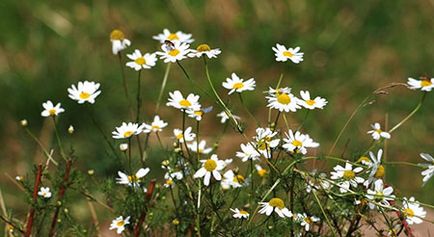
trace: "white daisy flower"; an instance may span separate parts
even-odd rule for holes
[[[38,195],[46,199],[51,198],[52,194],[50,191],[50,188],[48,187],[41,187],[39,191],[38,190]]]
[[[129,122],[128,124],[124,122],[123,122],[121,126],[115,128],[116,130],[112,132],[113,138],[118,139],[122,139],[129,138],[134,135],[138,135],[138,134],[142,133],[143,129],[145,126],[145,124],[140,125],[136,123]]]
[[[187,144],[187,147],[192,151],[196,153],[205,154],[209,154],[212,150],[212,148],[208,147],[207,149],[206,145],[206,141],[205,140],[201,140],[198,145],[196,140],[192,143]]]
[[[61,109],[61,103],[57,103],[56,106],[49,100],[42,104],[42,105],[44,109],[41,113],[41,116],[46,117],[53,116],[51,117],[59,116],[57,115],[65,111],[62,107]]]
[[[352,185],[355,189],[359,183],[363,183],[364,179],[361,177],[357,177],[356,175],[364,170],[363,169],[362,167],[357,167],[353,169],[351,164],[350,163],[346,163],[345,167],[338,165],[332,169],[336,170],[331,172],[331,179],[336,180],[338,180],[338,185],[340,188],[340,192],[343,193],[347,193],[350,188]]]
[[[383,132],[379,123],[375,123],[370,126],[374,129],[369,131],[366,133],[371,134],[374,140],[378,140],[382,137],[386,139],[390,139],[391,137],[390,133],[384,131]]]
[[[192,110],[194,109],[189,109],[187,110],[186,111],[186,112],[188,116],[188,117],[193,118],[198,121],[201,121],[204,114],[204,111],[202,109]]]
[[[135,173],[137,174],[128,175],[120,171],[118,171],[118,176],[119,176],[116,180],[118,184],[123,184],[134,187],[135,188],[139,187],[142,181],[141,179],[149,173],[150,169],[148,168],[141,168]]]
[[[121,234],[125,229],[125,226],[131,223],[128,221],[130,220],[130,216],[126,217],[125,219],[121,216],[120,216],[113,220],[112,221],[112,222],[109,229],[110,230],[116,229],[117,234]]]
[[[421,153],[420,156],[425,160],[429,162],[430,163],[428,163],[419,164],[427,169],[423,171],[422,170],[421,175],[424,176],[423,181],[424,185],[434,174],[434,158],[430,155],[426,153]]]
[[[209,45],[205,44],[200,44],[197,48],[196,50],[191,50],[191,53],[188,54],[188,57],[194,58],[192,57],[201,57],[205,55],[209,58],[217,58],[217,54],[218,56],[221,52],[221,50],[217,48],[215,49],[211,49]]]
[[[319,147],[320,144],[315,142],[311,139],[309,135],[300,133],[301,132],[297,131],[295,133],[290,129],[286,135],[288,137],[283,139],[285,143],[284,143],[282,147],[286,149],[287,151],[292,152],[304,154],[308,153],[306,148],[314,148]]]
[[[408,78],[408,80],[407,84],[408,84],[410,89],[417,90],[415,89],[420,89],[423,91],[430,92],[434,87],[434,78],[422,77],[421,76],[421,80],[417,80],[412,78]]]
[[[260,214],[264,214],[268,216],[270,216],[274,210],[275,213],[282,218],[288,217],[290,218],[294,215],[285,207],[283,199],[277,198],[276,197],[269,200],[271,201],[268,202],[259,202],[261,208],[259,211]]]
[[[157,58],[156,57],[155,53],[149,54],[151,53],[147,53],[143,55],[142,55],[141,51],[137,49],[131,54],[127,54],[127,56],[131,61],[126,63],[126,67],[127,66],[134,69],[134,70],[139,71],[142,69],[149,69],[156,65]]]
[[[309,216],[305,213],[302,214],[298,214],[297,217],[300,222],[301,222],[300,225],[305,228],[305,231],[309,231],[310,230],[312,225],[316,222],[319,222],[320,220],[321,219],[315,216]]]
[[[83,104],[84,102],[88,102],[92,104],[95,102],[95,98],[102,92],[99,90],[100,84],[98,83],[86,81],[83,82],[79,81],[77,87],[73,85],[69,88],[67,90],[69,94],[68,96],[72,99],[77,101],[79,104]]]
[[[379,149],[377,155],[377,157],[373,152],[369,152],[370,157],[370,161],[368,166],[371,170],[369,174],[369,178],[364,182],[364,185],[367,187],[376,180],[378,179],[382,179],[384,177],[385,173],[385,169],[381,162],[383,151],[382,149]]]
[[[252,91],[255,89],[256,83],[255,85],[255,81],[253,78],[247,79],[249,80],[244,81],[244,79],[240,78],[234,73],[232,73],[231,76],[231,78],[226,78],[226,82],[224,82],[222,83],[223,87],[229,90],[228,94],[230,95],[231,94],[235,92],[242,93],[240,92],[247,91]]]
[[[185,99],[183,96],[181,92],[177,90],[169,93],[169,102],[165,105],[170,106],[171,106],[178,109],[185,110],[191,109],[192,110],[199,110],[201,106],[198,101],[199,101],[199,95],[189,94]]]
[[[294,95],[290,93],[291,89],[287,87],[283,88],[276,89],[270,88],[268,94],[270,95],[266,97],[268,101],[267,107],[268,107],[279,110],[281,112],[295,112],[296,110],[301,108],[298,101],[299,99],[294,96]]]
[[[390,186],[386,188],[384,188],[383,180],[379,179],[374,182],[374,190],[369,189],[367,190],[367,194],[365,195],[367,199],[375,201],[375,203],[369,202],[368,206],[372,209],[376,209],[375,208],[377,204],[378,203],[384,206],[388,206],[390,205],[389,201],[394,200],[395,196],[396,195],[392,195],[394,189]]]
[[[248,219],[249,217],[249,213],[246,211],[242,209],[235,208],[235,209],[230,208],[230,209],[234,214],[233,213],[233,218],[242,219]]]
[[[272,149],[276,148],[279,144],[280,140],[279,138],[273,138],[277,136],[277,132],[273,132],[270,128],[257,128],[256,131],[256,135],[254,138],[256,142],[257,149],[264,157],[269,158],[271,157]]]
[[[261,165],[256,164],[255,167],[259,176],[262,177],[264,177],[268,172],[268,171],[260,166]]]
[[[218,112],[217,117],[220,117],[220,123],[225,124],[223,123],[227,123],[225,122],[230,119],[226,112],[224,111],[223,111],[219,113]],[[233,115],[233,116],[236,120],[240,120],[241,118],[239,116]]]
[[[196,135],[196,134],[192,132],[192,127],[189,127],[185,129],[184,134],[181,129],[174,129],[173,132],[176,139],[177,139],[179,143],[184,143],[184,141],[189,142],[193,141],[195,139]]]
[[[330,189],[331,185],[329,181],[326,180],[326,177],[327,178],[325,173],[321,173],[318,178],[316,177],[312,177],[308,178],[308,182],[306,185],[306,192],[309,193],[313,191],[314,190],[326,190]]]
[[[187,58],[188,53],[192,50],[189,49],[190,45],[186,43],[181,43],[178,41],[172,42],[168,41],[170,42],[163,43],[161,47],[163,51],[156,52],[156,54],[160,56],[160,59],[164,60],[164,63],[168,63],[170,62],[174,63],[183,59]]]
[[[204,178],[204,185],[209,187],[211,175],[212,176],[219,182],[222,178],[221,174],[218,172],[220,171],[226,166],[226,162],[222,160],[219,160],[217,155],[213,154],[209,159],[205,160],[201,160],[199,161],[203,164],[201,168],[195,173],[193,177],[196,178]]]
[[[251,143],[246,143],[248,144],[240,144],[241,151],[237,151],[236,154],[237,157],[241,159],[242,159],[243,162],[245,162],[249,160],[259,160],[260,158],[260,154]]]
[[[121,51],[127,48],[132,43],[127,39],[126,39],[123,32],[119,30],[116,29],[112,31],[110,35],[110,40],[112,43],[112,51],[114,55],[116,55]]]
[[[221,183],[222,188],[224,189],[235,188],[239,188],[246,184],[246,180],[245,179],[242,175],[238,174],[237,175],[231,170],[229,170],[224,173],[222,182]]]
[[[300,91],[300,93],[301,99],[298,100],[299,104],[300,105],[307,109],[308,109],[312,110],[317,108],[321,109],[325,108],[324,107],[328,102],[327,100],[318,96],[313,99],[311,99],[309,91]]]
[[[191,34],[187,34],[181,31],[178,31],[174,33],[171,33],[168,29],[164,29],[163,31],[164,32],[152,37],[153,39],[157,40],[161,43],[164,43],[166,40],[174,42],[191,43],[194,41]]]
[[[285,62],[289,59],[290,60],[294,63],[297,64],[302,61],[303,61],[303,57],[304,53],[300,52],[300,47],[292,48],[288,48],[288,49],[283,45],[281,45],[277,43],[276,46],[277,47],[272,47],[272,48],[275,53],[276,59],[276,61]]]
[[[168,123],[160,119],[161,118],[157,115],[155,115],[154,118],[153,122],[150,125],[145,123],[144,126],[143,133],[160,132],[161,132],[163,128],[165,128],[168,124]]]
[[[174,185],[174,179],[178,180],[182,180],[183,178],[183,173],[181,171],[178,171],[174,172],[166,172],[165,177],[164,175],[165,182],[164,187],[170,187]]]
[[[423,207],[420,206],[419,202],[415,201],[414,197],[409,198],[411,199],[404,198],[403,203],[402,212],[408,224],[412,225],[413,224],[419,224],[423,222],[423,218],[425,218],[427,213],[426,212]]]

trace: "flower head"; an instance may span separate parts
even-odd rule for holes
[[[279,110],[281,112],[295,112],[296,110],[301,108],[298,101],[299,99],[294,96],[294,95],[289,92],[291,92],[291,88],[285,87],[284,88],[280,88],[276,89],[270,88],[268,94],[270,94],[266,97],[268,101],[267,107],[268,107]]]
[[[379,149],[377,154],[376,156],[373,152],[369,152],[370,157],[370,161],[369,162],[365,162],[371,170],[369,174],[369,178],[363,184],[367,187],[376,180],[378,179],[382,179],[385,175],[385,168],[382,164],[381,160],[382,158],[383,150]]]
[[[201,106],[198,101],[200,97],[198,95],[190,94],[185,98],[184,97],[181,93],[181,92],[177,90],[169,93],[169,102],[165,105],[170,106],[171,106],[178,109],[185,110],[191,109],[192,110],[199,110]]]
[[[426,212],[423,207],[420,206],[419,202],[415,201],[414,197],[409,198],[411,199],[404,198],[403,202],[403,206],[401,210],[403,214],[403,215],[406,219],[407,223],[411,225],[414,224],[419,224],[423,222],[423,218],[427,217],[426,216]]]
[[[301,214],[299,214],[297,215],[297,219],[301,222],[300,225],[305,227],[305,231],[309,231],[313,223],[321,221],[319,220],[321,219],[315,216],[309,216],[305,213]]]
[[[161,43],[164,43],[166,40],[174,42],[188,43],[192,43],[194,40],[191,34],[187,34],[181,31],[178,31],[174,33],[170,32],[168,29],[164,29],[163,31],[164,32],[152,37],[153,39],[157,40]]]
[[[264,157],[269,158],[271,157],[272,150],[278,146],[280,142],[280,140],[277,136],[277,132],[273,132],[270,128],[257,128],[256,131],[256,135],[254,138],[256,145],[257,151],[259,151]]]
[[[113,138],[118,139],[124,139],[129,138],[134,135],[138,135],[138,134],[142,133],[143,129],[145,126],[145,124],[140,125],[136,123],[129,122],[127,125],[124,121],[120,127],[116,127],[116,130],[112,132]]]
[[[260,166],[261,165],[256,164],[255,167],[259,176],[262,177],[266,176],[268,172],[268,171]]]
[[[117,234],[121,234],[125,229],[125,226],[131,223],[128,221],[130,220],[130,216],[126,217],[125,219],[121,216],[118,217],[111,221],[112,222],[109,229],[110,230],[116,229]]]
[[[289,217],[290,219],[293,215],[291,211],[290,211],[286,208],[283,200],[279,198],[275,197],[266,202],[259,202],[261,208],[259,211],[260,214],[264,214],[268,216],[270,216],[271,215],[273,211],[277,214],[282,218]]]
[[[235,209],[230,208],[230,210],[234,213],[233,216],[234,218],[241,219],[248,219],[249,217],[249,213],[246,211],[242,209],[235,208]]]
[[[175,137],[178,141],[180,143],[189,142],[193,141],[196,136],[197,135],[192,132],[192,127],[189,127],[185,129],[184,132],[180,129],[174,129],[173,132]]]
[[[314,142],[310,137],[310,136],[306,134],[302,134],[298,131],[297,130],[294,134],[291,128],[286,135],[288,137],[284,139],[283,149],[284,148],[290,152],[306,154],[307,153],[307,149],[305,148],[314,148],[319,147],[319,143]]]
[[[77,88],[75,85],[71,85],[71,87],[67,89],[70,98],[77,101],[79,104],[83,104],[84,102],[88,102],[92,104],[95,102],[95,98],[102,92],[99,90],[100,84],[98,83],[86,81],[82,82],[78,82]]]
[[[238,188],[242,187],[247,184],[246,180],[243,176],[239,174],[235,174],[232,170],[229,170],[224,173],[222,182],[221,183],[222,188],[225,189],[234,188]]]
[[[426,184],[426,183],[434,174],[434,158],[430,155],[426,153],[421,153],[420,156],[425,160],[429,162],[430,163],[419,164],[422,166],[426,167],[426,170],[422,171],[421,174],[421,175],[425,177],[423,177],[423,183]]]
[[[226,162],[222,160],[219,160],[217,155],[213,154],[209,159],[205,160],[201,160],[202,166],[194,175],[193,177],[196,178],[204,178],[204,185],[209,187],[211,175],[212,176],[217,180],[219,181],[223,178],[222,177],[219,171],[220,171],[226,166]]]
[[[422,79],[421,80],[417,80],[412,78],[408,78],[408,82],[407,83],[409,86],[409,88],[414,90],[419,89],[422,91],[430,92],[434,87],[434,78],[429,78],[425,76],[420,78]]]
[[[153,52],[152,54],[148,53],[142,55],[141,51],[137,49],[131,54],[127,54],[127,56],[131,61],[126,63],[126,67],[127,66],[136,70],[136,71],[140,71],[142,69],[149,69],[154,66],[156,65],[156,63],[157,59],[155,54]]]
[[[374,129],[367,132],[367,133],[372,135],[372,136],[374,140],[378,140],[382,137],[386,139],[390,139],[391,137],[390,133],[383,131],[382,132],[381,125],[379,123],[375,123],[370,126]]]
[[[51,191],[50,193],[50,188],[48,187],[41,187],[39,191],[38,190],[38,195],[46,199],[50,198],[52,195]]]
[[[232,73],[231,76],[231,78],[226,78],[226,82],[224,82],[222,83],[223,87],[229,90],[228,94],[230,95],[231,94],[235,92],[242,93],[240,92],[247,91],[253,91],[255,88],[255,82],[253,78],[247,79],[249,80],[244,81],[244,79],[240,78],[234,73]]]
[[[303,106],[304,108],[312,110],[317,108],[322,109],[323,109],[326,104],[328,103],[327,100],[318,96],[313,99],[311,99],[309,91],[300,91],[301,100],[300,98],[298,101],[299,105]]]
[[[292,61],[293,63],[297,64],[302,61],[303,61],[303,57],[304,53],[300,52],[300,47],[292,48],[288,48],[288,49],[283,45],[281,45],[277,43],[275,47],[272,47],[273,51],[275,52],[276,60],[277,61],[286,62],[288,59]]]
[[[168,124],[168,123],[160,119],[161,118],[157,115],[155,115],[154,118],[153,122],[150,124],[146,124],[145,122],[143,132],[146,133],[157,132],[161,132],[163,128],[165,128]]]
[[[174,179],[179,180],[183,179],[183,173],[181,171],[177,171],[175,172],[166,172],[165,177],[164,175],[165,182],[164,187],[170,187],[174,185]]]
[[[351,185],[355,188],[357,187],[359,183],[363,183],[364,181],[363,177],[358,177],[357,174],[363,171],[363,167],[357,167],[353,169],[352,165],[351,164],[347,162],[344,167],[338,165],[333,168],[335,170],[331,172],[331,179],[336,180],[338,180],[338,186],[340,187],[340,191],[341,193],[345,193],[349,191]]]
[[[112,31],[110,35],[110,40],[112,43],[112,51],[114,55],[116,55],[121,51],[127,48],[131,43],[127,38],[126,40],[124,33],[121,31],[116,29]]]
[[[243,162],[245,162],[249,160],[259,160],[259,159],[261,155],[251,143],[246,143],[248,144],[240,144],[241,151],[237,151],[236,154],[237,157],[241,159],[242,159]]]
[[[206,141],[205,140],[201,140],[198,144],[197,141],[195,141],[192,143],[187,144],[187,147],[192,151],[196,153],[203,154],[209,154],[212,150],[212,148],[208,147],[207,149],[206,145]]]
[[[57,115],[65,111],[62,107],[61,109],[61,104],[59,103],[56,104],[56,106],[49,100],[42,104],[42,105],[44,109],[41,113],[41,116],[46,117],[53,116],[51,117],[59,116]]]
[[[217,48],[215,49],[211,49],[209,45],[205,44],[201,44],[195,49],[197,50],[191,50],[191,53],[188,54],[188,57],[192,57],[190,58],[196,57],[200,58],[198,57],[206,56],[209,58],[217,58],[217,54],[218,56],[221,52],[221,50]]]
[[[367,191],[366,198],[370,200],[372,200],[376,203],[371,202],[368,204],[371,209],[373,209],[378,205],[388,206],[390,205],[389,201],[394,200],[395,196],[396,195],[392,195],[394,189],[390,186],[386,188],[384,188],[383,180],[379,179],[374,182],[374,188],[373,190],[369,189]]]
[[[217,117],[220,117],[220,123],[224,124],[224,123],[228,122],[226,121],[230,119],[230,118],[225,111],[223,111],[219,113],[218,112]],[[237,120],[240,120],[241,118],[239,116],[235,115],[232,116]]]
[[[188,53],[192,50],[189,49],[190,45],[186,43],[180,43],[180,41],[178,41],[172,42],[171,41],[164,43],[161,47],[162,51],[156,52],[156,54],[160,56],[160,59],[164,60],[165,63],[174,62],[187,58]]]
[[[118,178],[116,178],[118,184],[123,184],[134,187],[139,187],[142,181],[141,179],[149,173],[150,169],[148,168],[141,168],[134,174],[128,175],[120,171],[118,171]]]

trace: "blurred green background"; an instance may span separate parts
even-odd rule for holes
[[[0,5],[0,90],[2,104],[0,108],[0,127],[1,185],[8,207],[19,207],[23,201],[16,199],[17,189],[2,173],[13,176],[27,172],[33,163],[42,157],[36,145],[19,126],[19,120],[26,118],[29,122],[29,127],[46,145],[54,142],[51,123],[40,116],[42,102],[50,99],[54,102],[61,102],[66,112],[60,116],[59,124],[67,144],[75,147],[81,169],[95,169],[97,176],[114,175],[117,162],[107,155],[107,147],[91,122],[88,109],[68,99],[66,89],[73,83],[84,80],[96,81],[102,83],[102,94],[91,108],[109,136],[113,129],[128,118],[118,59],[111,53],[110,32],[115,28],[121,29],[132,42],[132,46],[123,52],[131,52],[136,48],[149,52],[159,50],[160,44],[151,38],[165,28],[192,33],[195,40],[192,48],[203,42],[222,49],[222,55],[210,65],[211,74],[225,100],[227,91],[219,85],[233,72],[244,78],[255,77],[258,90],[244,95],[247,105],[265,127],[265,100],[261,91],[275,85],[280,74],[284,72],[283,84],[292,87],[295,92],[305,89],[330,100],[325,110],[311,113],[304,127],[305,131],[322,144],[319,153],[326,153],[351,113],[366,96],[376,89],[393,82],[406,82],[407,78],[433,74],[434,43],[434,0],[410,1],[403,0],[387,1],[374,0],[356,1],[314,1],[284,0],[266,1],[259,0],[245,1],[223,0],[195,1],[111,1],[105,0],[83,1],[49,1],[1,0]],[[371,139],[366,133],[374,122],[386,123],[390,128],[408,114],[418,103],[421,93],[397,86],[387,95],[378,96],[374,103],[363,108],[349,125],[334,154],[360,152],[367,148]],[[395,132],[387,146],[387,160],[421,162],[419,152],[434,154],[433,130],[434,126],[433,96],[429,94],[421,110],[407,123]],[[434,189],[434,180],[421,189],[420,169],[399,166],[387,168],[387,179],[402,195],[414,195],[422,201],[434,204],[431,193]],[[143,73],[144,119],[151,120],[166,65],[160,60],[156,67]],[[275,63],[272,48],[277,42],[291,47],[300,46],[305,55],[302,64]],[[173,65],[166,92],[179,88],[185,93],[194,92],[178,67]],[[229,129],[220,146],[219,155],[225,158],[234,156],[241,138]],[[207,89],[201,60],[187,60],[182,62],[195,80]],[[214,115],[220,110],[215,110],[204,121],[204,130],[212,143],[222,129]],[[160,113],[163,119],[169,121],[169,128],[163,134],[166,139],[171,136],[171,129],[180,126],[180,116],[174,109],[163,108]],[[130,90],[134,96],[137,73],[125,67]],[[243,118],[249,118],[235,96],[230,102]],[[304,112],[290,114],[290,122],[294,127],[302,121]],[[156,168],[164,158],[156,155],[148,159]],[[72,124],[77,132],[71,137],[65,131]],[[249,121],[247,129],[250,136],[256,123]],[[207,106],[211,100],[204,98],[200,101]]]

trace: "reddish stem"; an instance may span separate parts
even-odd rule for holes
[[[140,228],[142,225],[146,217],[146,211],[144,210],[141,215],[138,222],[135,226],[134,229],[134,235],[135,237],[139,237],[141,228]],[[156,180],[151,180],[150,184],[148,185],[147,192],[145,198],[145,202],[149,201],[152,197],[154,190],[156,182]]]
[[[40,183],[41,183],[42,171],[42,164],[39,164],[37,167],[37,173],[35,179],[34,187],[33,192],[33,203],[35,204],[37,200],[38,191]],[[29,212],[28,217],[25,234],[24,235],[25,237],[29,237],[31,234],[32,228],[35,212],[36,211],[34,206],[32,204],[32,206]]]
[[[414,237],[413,232],[412,234],[412,230],[402,213],[398,211],[395,211],[395,212],[399,218],[404,228],[404,230],[408,237]]]

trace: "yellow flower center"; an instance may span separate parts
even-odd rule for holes
[[[379,165],[375,174],[374,177],[379,179],[384,177],[385,175],[385,169],[383,165]]]
[[[194,111],[194,114],[197,116],[202,116],[203,114],[204,113],[200,110],[196,111]]]
[[[55,116],[56,114],[56,109],[52,108],[54,109],[51,109],[48,111],[50,116]]]
[[[234,84],[233,85],[233,89],[240,89],[244,87],[244,84],[242,82],[238,82]]]
[[[152,128],[155,129],[160,129],[160,126],[156,125],[152,125]]]
[[[380,129],[376,129],[375,131],[380,134],[381,132],[382,134],[382,130]]]
[[[289,51],[284,51],[283,54],[285,57],[292,57],[295,55]]]
[[[166,38],[171,41],[175,40],[179,40],[179,38],[177,34],[176,33],[172,33]]]
[[[312,224],[313,222],[311,218],[309,217],[305,217],[304,219],[304,223],[305,222],[309,224]]]
[[[205,44],[202,44],[197,47],[197,51],[202,52],[206,51],[210,51],[211,49],[209,45]]]
[[[184,107],[188,107],[192,105],[188,100],[184,99],[183,99],[179,101],[179,104]]]
[[[141,65],[146,64],[146,60],[142,57],[137,57],[139,58],[135,59],[135,63],[139,65]]]
[[[178,133],[180,134],[176,135],[176,138],[179,140],[183,138],[183,134],[182,133]]]
[[[284,93],[280,93],[282,94],[278,94],[277,99],[277,101],[281,104],[285,104],[285,105],[290,103],[291,101],[291,99],[288,94]]]
[[[134,132],[132,131],[128,131],[124,132],[123,136],[126,138],[127,138],[133,135]]]
[[[122,221],[118,221],[116,224],[116,226],[121,227],[125,225],[125,224],[124,220],[120,220]]]
[[[116,29],[112,31],[110,35],[110,39],[113,40],[123,40],[125,37],[123,32],[119,30]]]
[[[128,181],[131,183],[137,183],[139,179],[138,178],[136,175],[130,175],[132,176],[128,176]]]
[[[294,140],[293,142],[292,140],[292,145],[293,145],[297,147],[300,147],[304,144],[302,142],[298,140]]]
[[[345,170],[343,174],[343,178],[346,180],[353,180],[351,179],[355,178],[355,172],[351,170]]]
[[[233,182],[240,183],[244,183],[245,179],[242,175],[236,175],[235,177],[234,175]]]
[[[247,211],[243,210],[239,210],[239,214],[244,215],[248,215],[249,213]]]
[[[311,106],[315,104],[315,101],[310,99],[306,101],[307,104]]]
[[[425,87],[433,85],[431,84],[433,83],[429,80],[423,80],[420,82],[422,87]]]
[[[361,156],[358,160],[357,162],[361,163],[365,162],[370,163],[370,162],[369,158],[365,156]]]
[[[217,162],[216,161],[212,159],[208,159],[204,164],[204,168],[209,172],[211,172],[215,170],[217,166]]]
[[[90,97],[90,93],[85,92],[81,92],[79,95],[79,98],[85,100],[89,98]]]
[[[282,199],[278,198],[273,198],[267,203],[272,207],[276,207],[280,209],[284,208],[284,203]]]
[[[169,55],[174,57],[178,55],[180,52],[178,49],[173,49],[168,52]]]
[[[172,179],[168,179],[164,182],[168,185],[171,186],[173,184],[173,180]]]
[[[259,176],[262,177],[266,175],[267,174],[267,170],[265,169],[261,169],[257,171]]]
[[[409,217],[413,217],[415,215],[414,211],[410,208],[406,208],[403,212],[405,213],[403,214]]]

